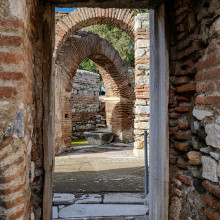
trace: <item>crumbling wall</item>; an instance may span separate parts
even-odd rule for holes
[[[43,136],[42,130],[43,110],[42,93],[43,95],[42,74],[42,60],[43,56],[42,51],[42,29],[45,24],[48,17],[51,21],[50,7],[41,4],[37,1],[29,1],[23,0],[19,1],[9,0],[3,0],[0,4],[0,103],[0,122],[1,120],[0,132],[0,219],[40,219],[42,211],[42,200],[43,192],[42,190],[44,173],[43,168],[42,140]],[[45,17],[43,19],[43,13],[48,10]],[[51,44],[48,44],[49,49]]]
[[[219,181],[220,157],[219,150],[220,144],[219,139],[220,128],[219,113],[220,96],[219,92],[220,66],[219,51],[220,53],[220,20],[219,16],[220,12],[220,3],[218,0],[206,1],[184,0],[186,1],[176,1],[168,6],[167,11],[167,19],[169,24],[170,38],[170,85],[169,108],[170,144],[170,196],[169,219],[220,219],[220,186]]]
[[[72,118],[72,135],[74,139],[76,138],[80,139],[84,138],[83,132],[86,131],[91,131],[96,129],[96,116],[99,110],[99,84],[100,78],[99,74],[86,71],[82,70],[78,70],[75,75],[73,81],[72,91],[70,99],[71,104]]]

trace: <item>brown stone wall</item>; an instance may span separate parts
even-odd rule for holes
[[[219,120],[219,106],[220,102],[219,85],[220,74],[219,69],[220,61],[219,56],[220,48],[219,43],[220,31],[220,4],[219,0],[205,1],[183,0],[185,1],[176,1],[167,7],[167,20],[169,25],[170,47],[170,85],[169,108],[170,144],[170,196],[169,219],[220,219],[220,215],[219,204],[220,206],[219,164],[220,156],[219,151],[220,147],[219,136],[220,131]]]

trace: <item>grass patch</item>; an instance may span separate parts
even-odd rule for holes
[[[71,147],[73,147],[85,145],[89,145],[88,141],[85,139],[84,140],[80,140],[71,142]]]

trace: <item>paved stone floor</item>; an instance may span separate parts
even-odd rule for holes
[[[55,158],[55,164],[54,183],[53,190],[54,194],[53,203],[53,219],[118,219],[143,219],[148,209],[144,204],[144,159],[134,157],[132,145],[126,144],[118,144],[120,143],[96,148],[91,146],[74,148],[76,149],[70,152],[64,153]]]

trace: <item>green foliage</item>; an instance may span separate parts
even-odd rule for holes
[[[118,51],[120,56],[124,62],[130,66],[134,67],[134,54],[133,49],[134,45],[133,41],[126,33],[115,27],[114,27],[107,25],[94,25],[92,26],[91,26],[84,28],[84,30],[97,34],[102,38],[106,39],[109,43],[111,43],[114,48]]]
[[[92,72],[99,73],[99,71],[97,67],[93,61],[87,58],[84,60],[83,61],[79,66],[79,69],[82,70],[86,70]]]
[[[133,11],[135,15],[139,14],[140,13],[150,13],[151,10],[149,9],[131,9],[131,11]]]
[[[126,33],[115,27],[107,25],[95,25],[84,28],[84,30],[97,34],[102,38],[106,39],[118,52],[123,61],[127,64],[132,67],[134,67],[134,44],[133,39],[130,38]],[[87,58],[80,65],[79,69],[81,69],[93,72],[99,72],[96,66],[92,61]],[[148,9],[133,9],[130,11],[133,11],[135,15],[139,13],[148,13],[151,11]]]

